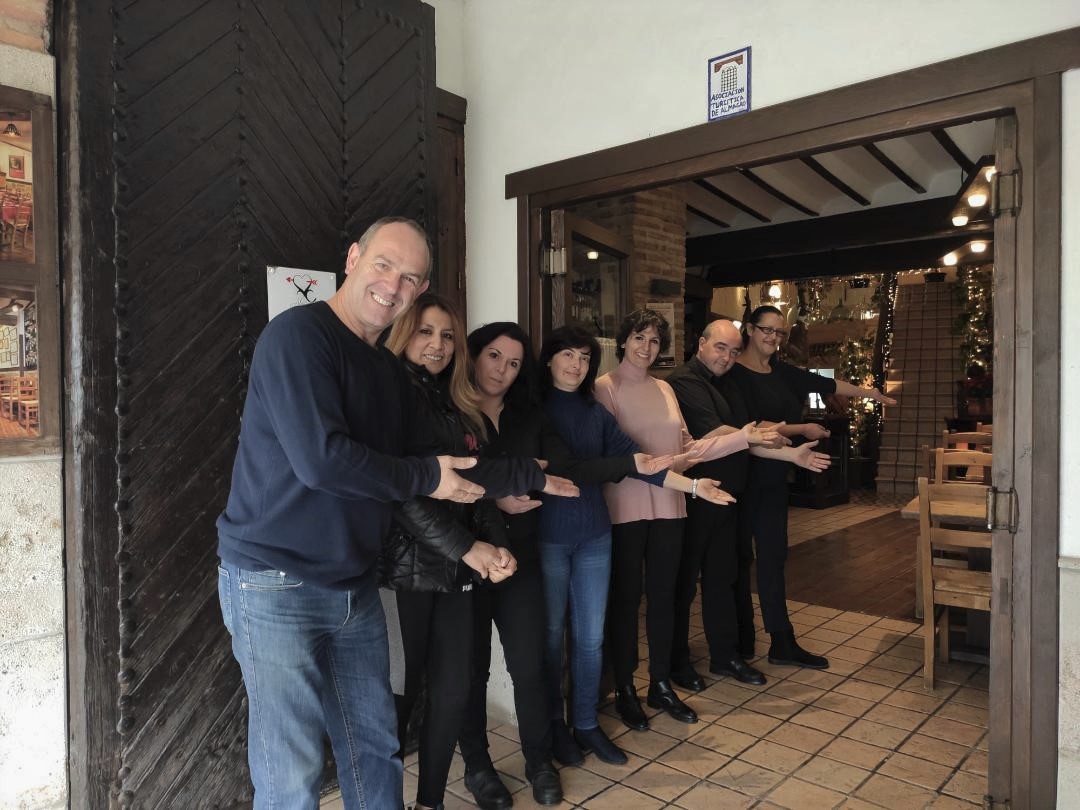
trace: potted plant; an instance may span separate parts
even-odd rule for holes
[[[968,367],[966,379],[958,381],[958,411],[961,416],[972,417],[986,417],[992,415],[993,395],[993,377],[981,365],[973,364]]]

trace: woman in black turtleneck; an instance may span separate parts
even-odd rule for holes
[[[744,327],[744,347],[730,373],[731,381],[740,387],[753,419],[762,420],[762,426],[777,424],[777,431],[799,444],[828,437],[830,432],[818,424],[803,422],[803,409],[809,393],[835,393],[846,397],[865,398],[891,406],[896,402],[876,389],[827,378],[778,360],[776,354],[787,333],[784,316],[778,308],[765,305],[753,311]],[[741,500],[739,532],[748,540],[739,546],[749,548],[748,535],[752,535],[756,549],[758,590],[764,626],[772,638],[767,660],[774,664],[827,669],[827,658],[805,651],[798,644],[787,612],[784,568],[787,554],[788,485],[787,476],[790,466],[786,461],[752,457],[745,491]],[[740,647],[752,648],[754,628],[739,626]],[[753,614],[749,605],[740,605],[739,617]]]

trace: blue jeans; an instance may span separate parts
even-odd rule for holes
[[[574,727],[580,729],[596,729],[605,617],[611,568],[611,534],[570,543],[539,543],[546,604],[545,658],[553,717],[561,720],[564,715],[562,690],[563,642],[568,610],[570,629],[569,654],[572,689],[570,717]]]
[[[402,807],[402,763],[397,757],[396,717],[389,681],[388,647],[385,620],[374,577],[351,590],[336,590],[305,583],[282,571],[248,571],[223,562],[219,567],[219,596],[225,625],[232,638],[233,654],[240,665],[248,697],[249,766],[255,791],[255,809],[317,810],[324,763],[323,737],[329,733],[345,807],[367,810],[383,810]]]

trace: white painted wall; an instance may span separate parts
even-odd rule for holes
[[[1080,623],[1075,620],[1080,614],[1080,504],[1075,496],[1080,480],[1080,429],[1075,420],[1077,398],[1080,394],[1080,296],[1080,70],[1073,70],[1063,76],[1063,186],[1062,219],[1061,340],[1061,425],[1060,530],[1061,569],[1059,583],[1060,604],[1059,717],[1059,765],[1058,796],[1071,798],[1080,796]],[[1059,797],[1059,806],[1065,807],[1065,799]]]
[[[591,0],[467,0],[464,4],[464,93],[469,103],[466,173],[470,325],[516,316],[515,202],[503,199],[506,173],[703,123],[706,116],[706,59],[750,44],[753,49],[752,104],[758,108],[1080,24],[1080,4],[1070,0],[1029,0],[1020,12],[1013,0],[985,0],[974,17],[972,7],[926,0],[898,2],[851,0],[811,3],[783,0],[753,4],[716,3],[712,0]],[[441,54],[438,66],[457,64],[457,54]]]
[[[3,495],[3,507],[0,511],[0,656],[0,807],[39,808],[65,807],[67,797],[66,698],[62,508],[62,468],[59,456],[0,459],[0,491]],[[54,97],[55,68],[52,56],[0,44],[0,83]]]
[[[464,0],[424,0],[436,9],[436,75],[438,87],[461,96],[465,96],[465,74],[464,59],[465,55],[464,34]]]

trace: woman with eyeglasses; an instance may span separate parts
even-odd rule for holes
[[[803,409],[809,393],[829,394],[868,399],[891,406],[896,402],[878,390],[824,377],[778,360],[777,351],[787,334],[784,316],[776,307],[765,305],[754,310],[744,327],[744,348],[731,372],[733,382],[740,386],[753,418],[762,420],[762,425],[776,424],[779,432],[797,444],[826,438],[831,434],[822,425],[803,421]],[[788,486],[787,475],[790,465],[783,461],[753,456],[740,511],[740,533],[752,536],[756,547],[758,592],[764,626],[772,638],[767,660],[773,664],[823,669],[829,667],[827,658],[805,651],[798,645],[787,612],[784,570],[787,553]],[[739,605],[739,648],[753,649],[754,627],[745,623],[753,614],[751,605]],[[750,548],[749,541],[739,547]]]

